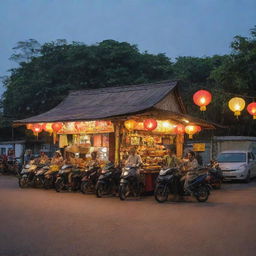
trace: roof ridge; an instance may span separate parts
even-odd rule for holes
[[[101,93],[107,93],[111,91],[113,93],[123,91],[128,91],[145,90],[145,87],[164,87],[173,86],[173,83],[177,83],[179,81],[177,80],[165,80],[163,81],[148,83],[141,84],[131,85],[118,86],[104,87],[88,89],[72,90],[69,91],[71,95],[72,94],[82,92],[88,92],[92,93],[101,91]]]

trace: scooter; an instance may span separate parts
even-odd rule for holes
[[[45,178],[45,174],[50,168],[50,167],[46,165],[47,166],[44,166],[35,172],[34,182],[34,186],[40,188],[42,188],[44,185]]]
[[[217,161],[212,160],[210,164],[208,166],[209,180],[209,184],[215,189],[220,189],[223,181],[223,177],[222,170],[221,170]]]
[[[79,169],[74,168],[72,165],[64,165],[58,173],[57,176],[55,183],[55,188],[56,192],[59,192],[63,190],[69,190],[74,191],[79,190],[81,185],[82,171]],[[69,176],[72,171],[71,181],[69,184]]]
[[[101,174],[98,179],[96,186],[96,196],[100,198],[101,197],[104,195],[114,194],[115,195],[118,191],[119,184],[121,173],[120,169],[116,168],[115,168],[113,163],[109,163],[102,169]]]
[[[56,165],[52,165],[48,171],[44,173],[44,188],[46,189],[53,188],[55,184],[56,178],[57,180],[57,175],[60,169],[60,167]]]
[[[86,193],[93,193],[95,192],[95,188],[97,183],[97,181],[100,175],[100,167],[96,166],[92,166],[85,170],[85,171],[82,178],[81,183],[81,192],[85,194]]]
[[[124,167],[122,171],[120,183],[119,188],[119,196],[120,200],[125,200],[129,195],[133,195],[135,197],[140,197],[144,189],[144,184],[143,184],[138,176],[137,171],[138,171],[138,167],[137,166],[135,167]]]
[[[31,160],[29,164],[26,164],[20,173],[19,180],[19,186],[22,188],[27,188],[29,185],[34,186],[34,183],[35,173],[38,167],[35,163],[34,160]]]
[[[177,168],[169,168],[165,169],[162,169],[160,172],[156,182],[156,187],[154,192],[155,200],[161,203],[167,201],[169,194],[173,194],[175,193],[181,196],[194,196],[198,202],[203,202],[207,201],[210,194],[211,187],[208,182],[209,178],[207,173],[199,175],[197,177],[190,181],[188,186],[184,191],[184,182],[180,182],[180,179],[182,176]]]

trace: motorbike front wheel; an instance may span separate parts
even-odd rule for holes
[[[166,201],[167,201],[169,193],[169,189],[167,187],[160,185],[161,186],[157,186],[154,193],[155,199],[157,202],[162,203]]]
[[[28,186],[28,182],[29,184],[28,179],[27,177],[20,177],[19,180],[19,187],[22,188],[27,188]]]
[[[122,201],[126,199],[127,193],[127,188],[128,188],[127,184],[122,184],[121,186],[120,184],[119,193],[119,197],[121,201],[122,199]]]
[[[198,202],[204,202],[208,200],[209,195],[209,191],[207,187],[205,186],[201,186],[201,188],[200,186],[196,192],[196,195],[195,196]]]
[[[104,189],[104,185],[102,183],[98,183],[100,184],[97,184],[96,189],[96,195],[99,199],[100,198],[103,196]]]
[[[88,193],[88,187],[89,183],[86,181],[82,181],[81,186],[80,188],[81,192],[85,194],[87,191]]]
[[[60,191],[64,188],[64,184],[62,179],[57,179],[55,183],[55,188],[56,192],[62,192]]]

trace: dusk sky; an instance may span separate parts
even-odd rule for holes
[[[0,6],[0,29],[1,33],[0,48],[1,52],[0,65],[0,76],[6,75],[9,68],[13,67],[13,63],[8,59],[12,53],[12,49],[17,42],[32,38],[37,40],[41,43],[58,39],[66,39],[70,42],[79,41],[88,44],[94,44],[106,39],[112,39],[137,44],[141,52],[146,50],[152,53],[164,53],[173,59],[178,56],[206,56],[229,53],[230,51],[229,45],[235,35],[248,36],[249,30],[256,25],[256,0],[2,0]]]

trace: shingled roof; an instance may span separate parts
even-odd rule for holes
[[[175,89],[178,82],[176,81],[165,81],[163,82],[148,84],[136,85],[113,87],[96,89],[72,91],[69,94],[59,105],[47,112],[26,119],[14,121],[14,123],[19,124],[44,122],[71,121],[104,119],[112,117],[138,113],[149,109],[159,102],[173,90]]]

